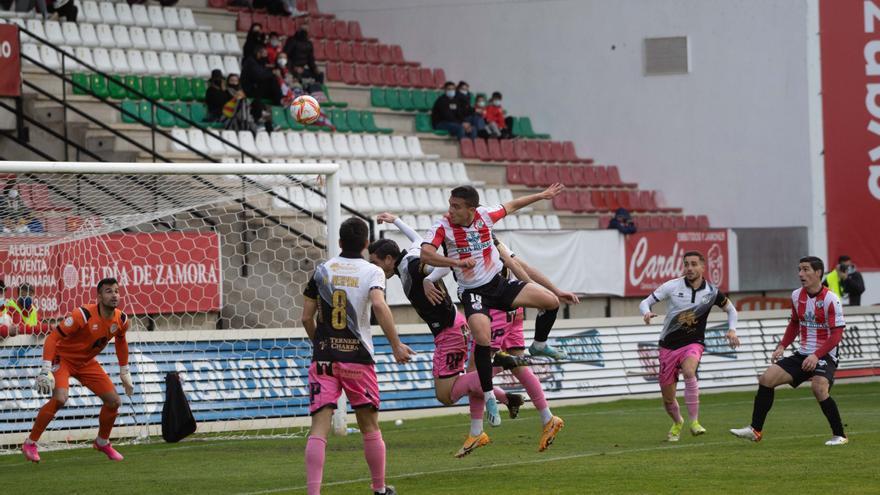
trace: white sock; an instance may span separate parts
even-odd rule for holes
[[[480,435],[483,431],[483,419],[471,419],[471,423],[470,432],[471,436],[476,436]]]
[[[28,437],[25,441],[25,444],[28,445],[32,445],[36,444],[36,442],[32,440]]]
[[[380,488],[382,489],[376,490],[376,493],[385,494],[386,492],[386,488],[384,487]]]
[[[102,446],[108,445],[109,443],[109,439],[104,439],[100,437],[96,437],[96,441],[97,445]]]
[[[484,392],[484,400],[487,402],[492,401],[496,401],[494,394],[494,391],[488,391]]]
[[[539,410],[539,414],[540,414],[542,420],[542,424],[547,424],[552,418],[552,414],[549,408],[550,407]]]
[[[543,350],[546,346],[547,345],[546,342],[534,341],[533,342],[532,346],[537,350]]]

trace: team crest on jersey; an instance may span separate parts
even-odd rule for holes
[[[815,302],[815,306],[817,309],[821,309],[824,308],[824,301],[822,300],[820,300]]]
[[[74,323],[73,317],[69,316],[68,317],[67,316],[63,322],[63,323],[65,327],[72,327]]]
[[[110,333],[113,334],[118,330],[118,327],[116,323],[113,323],[110,327]]]
[[[94,330],[98,330],[98,324],[93,324],[92,327],[93,332]]]
[[[475,223],[475,228],[480,229],[482,229],[485,225],[483,221],[484,220],[478,219]]]
[[[702,299],[702,303],[705,304],[710,302],[714,296],[712,293],[705,295]]]

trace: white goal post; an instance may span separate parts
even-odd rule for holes
[[[303,342],[299,314],[302,290],[316,263],[338,254],[338,232],[342,217],[337,163],[141,163],[0,161],[0,276],[4,311],[0,323],[0,434],[0,446],[20,443],[46,397],[36,395],[31,386],[39,365],[43,337],[66,312],[94,300],[94,281],[109,275],[120,279],[122,290],[121,308],[132,318],[131,332],[174,331],[203,336],[169,345],[164,339],[130,337],[131,361],[136,388],[133,409],[124,399],[117,424],[122,435],[133,435],[148,425],[155,434],[163,400],[161,376],[170,371],[180,371],[193,394],[193,411],[212,425],[205,431],[252,430],[284,435],[301,433],[308,402],[308,386],[284,380],[285,368],[302,367],[311,352]],[[72,380],[69,400],[44,436],[50,441],[88,439],[96,430],[98,401]],[[97,358],[118,385],[112,345]],[[334,430],[345,434],[345,399],[334,418]],[[138,373],[139,364],[151,372]]]

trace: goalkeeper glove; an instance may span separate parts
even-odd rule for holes
[[[120,370],[119,372],[121,381],[126,395],[131,396],[133,395],[134,389],[131,375],[130,371],[129,366],[125,365],[126,366],[120,366]]]
[[[36,378],[35,385],[35,390],[41,394],[51,395],[54,389],[55,383],[54,377],[51,370],[52,365],[51,361],[44,360],[42,363],[41,369]]]

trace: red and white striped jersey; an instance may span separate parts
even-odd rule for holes
[[[792,320],[798,322],[799,347],[798,352],[803,355],[809,355],[817,351],[830,337],[833,329],[845,327],[845,322],[841,302],[837,295],[823,286],[819,293],[814,297],[810,297],[805,287],[792,291]],[[837,346],[827,352],[832,358],[837,359]]]
[[[480,206],[476,209],[473,222],[468,226],[453,225],[447,214],[437,221],[425,237],[425,242],[439,248],[445,245],[447,256],[453,259],[465,259],[472,258],[476,259],[476,265],[469,269],[453,268],[460,289],[472,289],[486,284],[503,269],[499,253],[493,242],[492,233],[492,228],[496,222],[505,217],[506,211],[502,204],[491,208]]]

